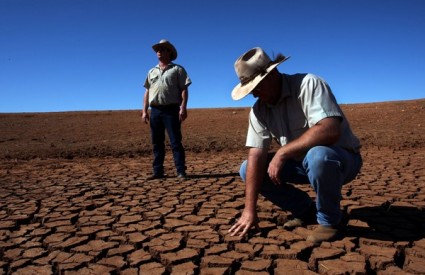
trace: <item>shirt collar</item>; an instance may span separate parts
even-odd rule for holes
[[[171,67],[175,66],[175,64],[171,62],[167,65],[167,68],[171,68]],[[160,69],[160,65],[158,64],[157,63],[156,68]]]

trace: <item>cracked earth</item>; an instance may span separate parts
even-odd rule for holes
[[[228,235],[227,231],[242,211],[244,204],[244,185],[237,173],[240,164],[246,156],[247,150],[243,147],[249,109],[209,109],[189,110],[189,118],[184,124],[184,141],[187,152],[188,178],[184,180],[176,178],[169,150],[166,159],[167,178],[148,181],[151,171],[149,128],[142,124],[138,111],[48,113],[40,114],[0,114],[0,274],[362,274],[425,274],[425,132],[423,123],[425,106],[425,100],[357,105],[343,105],[343,109],[363,144],[364,167],[356,179],[343,187],[341,207],[347,220],[346,232],[342,238],[316,246],[304,240],[315,224],[288,231],[281,226],[290,218],[290,214],[278,208],[261,196],[258,205],[260,228],[242,239]],[[296,185],[305,190],[314,198],[314,193],[308,185]]]

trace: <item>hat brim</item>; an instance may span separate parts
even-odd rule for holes
[[[154,45],[153,44],[152,48],[156,53],[159,47],[164,47],[171,51],[171,60],[175,60],[177,57],[177,51],[174,46],[170,43],[158,43]]]
[[[272,65],[268,68],[267,69],[265,74],[259,75],[249,82],[243,85],[240,83],[233,88],[231,95],[233,100],[239,100],[243,98],[252,92],[259,83],[274,69],[283,62],[287,60],[290,57],[287,57],[281,61],[277,63]]]
[[[240,82],[232,91],[232,99],[234,100],[238,100],[243,98],[250,94],[265,77],[278,66],[283,62],[287,60],[288,60],[289,56],[287,57],[281,61],[268,67],[265,74],[259,75],[258,75],[252,80],[244,85],[243,86]]]

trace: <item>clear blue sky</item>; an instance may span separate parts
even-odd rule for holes
[[[339,103],[360,103],[425,98],[425,0],[263,0],[259,1],[241,0],[172,0],[149,1],[139,0],[0,0],[0,113],[96,110],[119,110],[140,109],[144,91],[143,84],[147,71],[158,62],[151,46],[164,38],[170,40],[178,50],[179,58],[174,62],[184,66],[193,82],[190,88],[189,108],[211,108],[251,106],[254,101],[251,96],[234,102],[229,94],[238,81],[233,68],[234,61],[245,51],[258,45],[271,55],[279,52],[292,57],[278,67],[281,72],[289,73],[308,72],[319,75],[328,81]]]

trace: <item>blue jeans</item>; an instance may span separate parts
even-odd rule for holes
[[[169,138],[173,155],[175,165],[178,173],[184,173],[186,168],[185,165],[185,152],[182,144],[181,123],[179,120],[179,115],[180,107],[177,105],[173,105],[169,106],[151,106],[150,122],[151,134],[151,138],[153,146],[153,152],[154,156],[153,165],[153,170],[155,175],[159,175],[164,174],[165,144],[165,130],[166,130]]]
[[[280,173],[280,178],[284,183],[280,185],[275,185],[266,174],[265,179],[261,187],[260,192],[262,195],[281,208],[292,213],[294,217],[299,217],[310,207],[313,202],[309,195],[305,192],[297,188],[289,183],[300,184],[310,184],[316,193],[317,222],[322,225],[336,225],[340,223],[342,216],[340,209],[341,191],[343,185],[353,180],[359,172],[362,165],[362,159],[360,153],[353,153],[339,147],[316,146],[310,149],[307,153],[303,161],[290,160],[286,162]],[[247,159],[240,166],[240,175],[245,183],[246,177]],[[269,153],[268,164],[274,155]]]

